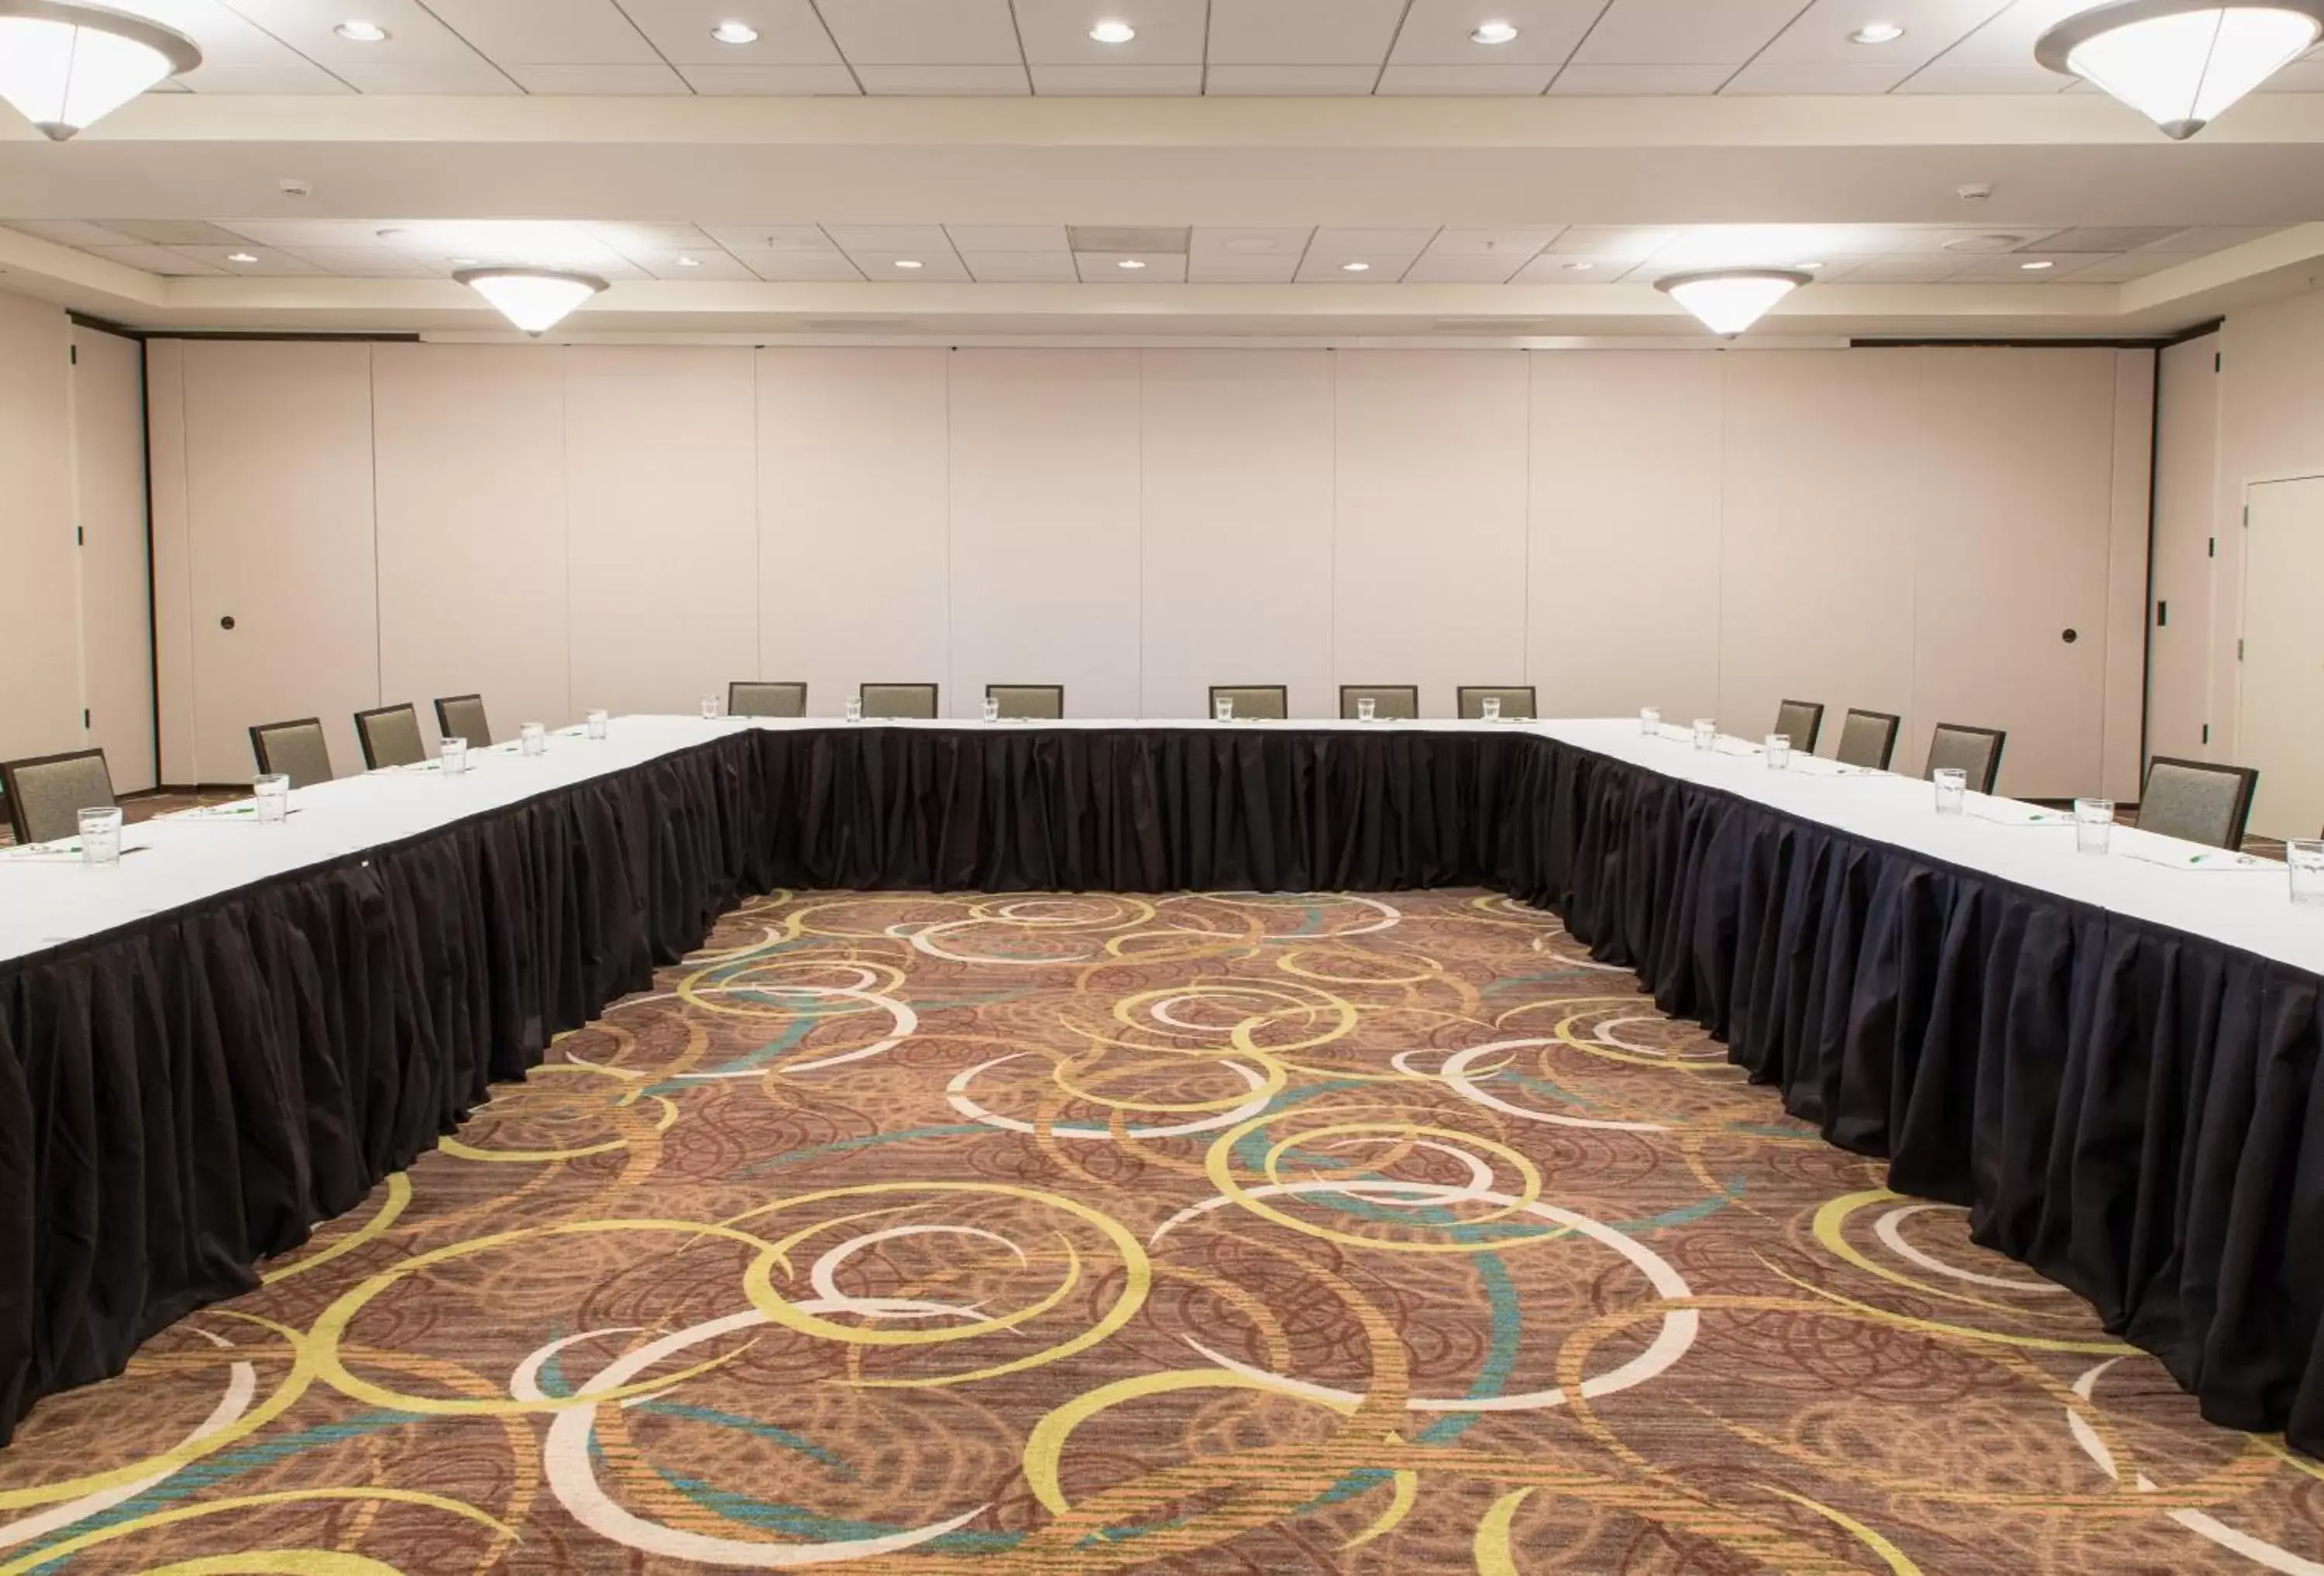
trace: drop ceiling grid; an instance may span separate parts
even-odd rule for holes
[[[115,0],[191,34],[207,60],[183,84],[195,93],[1032,95],[1439,94],[1709,94],[2056,93],[2070,84],[2033,62],[2034,38],[2087,0]],[[2310,59],[2271,86],[2291,92],[2324,89],[2324,61]],[[1904,36],[1882,45],[1854,44],[1848,35],[1872,20],[1902,25]],[[378,23],[390,37],[374,45],[347,41],[333,28],[354,18]],[[1503,46],[1475,44],[1468,34],[1484,20],[1508,20],[1519,32]],[[1099,19],[1128,21],[1138,36],[1111,47],[1087,36]],[[760,35],[749,45],[723,45],[710,32],[724,20],[746,21]]]

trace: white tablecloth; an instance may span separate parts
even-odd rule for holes
[[[1756,748],[1728,739],[1714,751],[1697,751],[1680,729],[1646,738],[1634,719],[1488,723],[1440,720],[1371,723],[1303,719],[1289,723],[1077,719],[1058,723],[988,724],[954,721],[857,724],[942,729],[1295,728],[1305,730],[1530,731],[1678,779],[1729,791],[1851,834],[2324,973],[2324,909],[2292,906],[2284,868],[2116,826],[2109,856],[2079,855],[2070,820],[2008,801],[1971,796],[1965,816],[1936,816],[1930,784],[1885,773],[1847,772],[1825,760],[1795,756],[1791,771],[1771,771]],[[287,823],[261,827],[247,815],[191,815],[158,818],[127,829],[118,868],[87,869],[75,855],[0,850],[0,959],[9,959],[134,922],[254,882],[349,855],[698,744],[741,728],[805,729],[848,726],[831,718],[748,721],[634,715],[615,719],[604,742],[560,732],[544,757],[523,758],[512,743],[471,753],[471,770],[452,779],[429,767],[375,772],[298,791]]]

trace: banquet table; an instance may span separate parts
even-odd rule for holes
[[[767,889],[1356,889],[1487,885],[1558,913],[1598,959],[1635,969],[1662,1009],[1700,1021],[1833,1144],[1887,1160],[1895,1189],[1968,1205],[1974,1234],[2088,1297],[2110,1328],[2158,1355],[2213,1419],[2324,1452],[2324,1267],[2296,1244],[2324,1241],[2324,911],[2291,906],[2283,867],[2117,827],[2106,857],[2078,854],[2070,816],[1972,794],[1963,816],[1936,816],[1930,784],[1803,756],[1774,771],[1756,746],[1617,722],[867,722],[616,717],[604,741],[564,730],[539,757],[495,746],[451,776],[434,762],[299,789],[287,822],[260,826],[245,806],[214,806],[130,827],[119,866],[94,870],[63,849],[0,850],[0,1442],[41,1396],[118,1371],[140,1341],[191,1309],[250,1287],[256,1261],[289,1249],[456,1126],[497,1079],[521,1078],[549,1043],[697,945],[726,908]]]

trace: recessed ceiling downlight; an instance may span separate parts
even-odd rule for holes
[[[1895,23],[1886,22],[1874,22],[1864,24],[1849,33],[1849,41],[1861,45],[1877,45],[1893,41],[1904,36],[1905,29]]]
[[[1117,45],[1129,42],[1136,37],[1136,30],[1127,23],[1117,19],[1101,20],[1090,29],[1089,35],[1093,41],[1109,45]]]
[[[1490,20],[1481,23],[1470,35],[1472,41],[1487,45],[1499,45],[1513,41],[1518,35],[1518,29],[1508,22],[1502,20]]]
[[[2035,42],[2035,60],[2052,71],[2082,78],[2148,116],[2173,140],[2185,140],[2324,38],[2324,0],[2111,0],[2082,10],[2052,26]]]
[[[712,37],[719,43],[734,46],[746,45],[756,41],[760,36],[758,31],[747,23],[738,20],[728,20],[722,22],[712,30]]]
[[[1340,265],[1342,272],[1368,272],[1371,266],[1368,262],[1351,261]]]
[[[1729,339],[1740,335],[1777,302],[1801,286],[1812,283],[1812,274],[1794,269],[1735,268],[1691,272],[1667,276],[1655,281],[1655,288],[1673,297],[1713,332]]]
[[[390,36],[388,29],[367,20],[351,19],[337,24],[333,31],[339,37],[355,42],[372,43],[386,41]]]
[[[1148,265],[1144,261],[1137,259],[1121,259],[1115,263],[1118,269],[1131,271],[1144,270]]]
[[[0,0],[0,95],[51,140],[61,142],[171,76],[191,70],[201,63],[201,52],[189,38],[166,26],[118,11],[62,0]]]
[[[476,290],[518,328],[536,336],[559,322],[586,300],[608,288],[604,279],[583,272],[529,267],[485,267],[461,270],[453,275],[454,280]]]

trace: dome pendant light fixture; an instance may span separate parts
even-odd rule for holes
[[[2034,49],[2037,62],[2054,72],[2079,77],[2144,114],[2174,141],[2188,138],[2324,37],[2324,0],[2110,0],[2061,21],[2040,37]]]
[[[530,267],[478,267],[455,272],[452,279],[476,290],[518,328],[536,336],[556,325],[586,300],[608,288],[604,279],[583,272]]]
[[[1655,288],[1671,296],[1716,334],[1730,339],[1739,336],[1784,297],[1812,281],[1813,274],[1800,269],[1729,268],[1683,272],[1656,280]]]
[[[63,141],[172,75],[192,70],[201,63],[200,51],[189,38],[155,22],[106,7],[59,0],[0,0],[0,95],[51,140]]]

